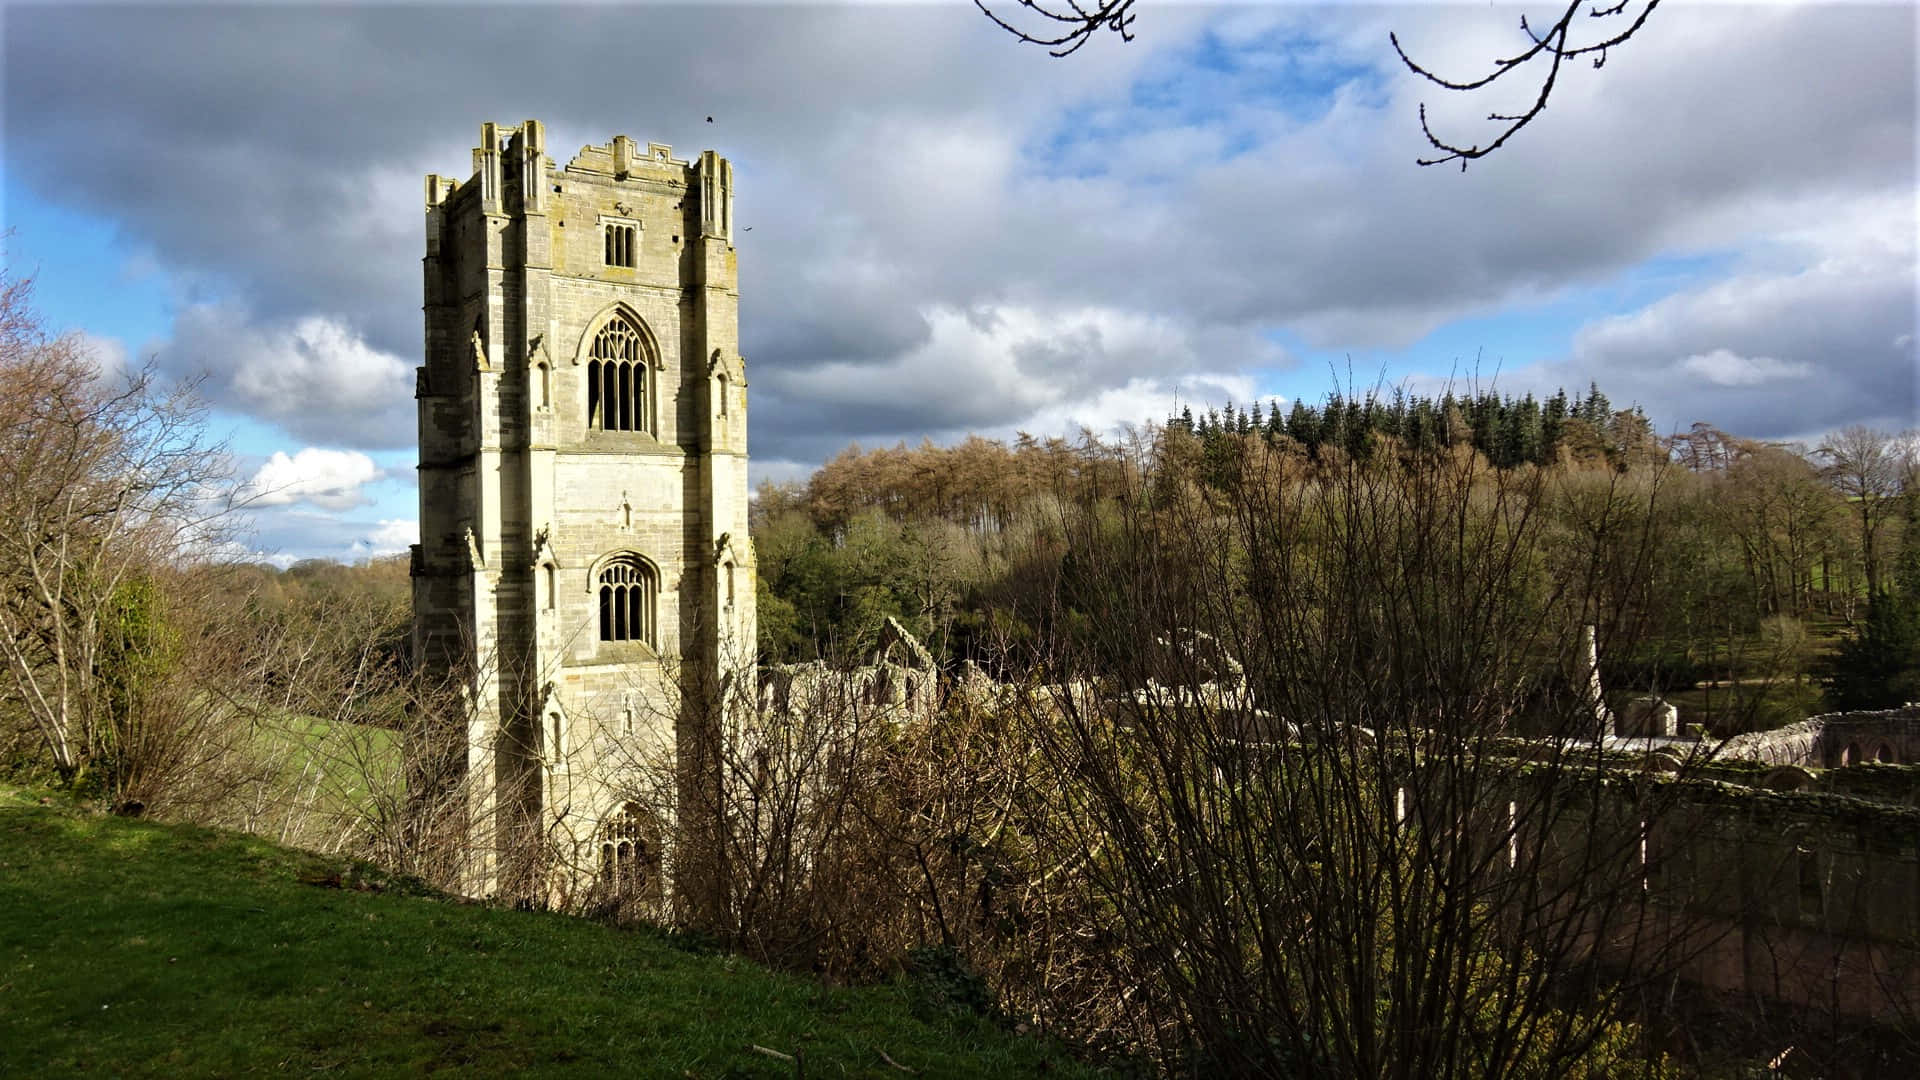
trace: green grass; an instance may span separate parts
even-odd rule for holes
[[[269,713],[254,728],[254,739],[263,758],[279,762],[280,783],[297,796],[311,798],[319,811],[334,813],[365,813],[376,785],[398,785],[403,751],[401,734],[387,729],[290,713]]]
[[[735,958],[685,952],[656,933],[626,931],[558,915],[463,904],[366,867],[281,848],[246,835],[100,816],[0,789],[0,1075],[414,1074],[433,1071],[684,1077],[905,1077],[881,1053],[922,1076],[1093,1075],[1049,1044],[1014,1036],[970,1013],[938,1005],[910,984],[845,990],[771,972]],[[754,1045],[801,1057],[798,1063],[760,1055]]]

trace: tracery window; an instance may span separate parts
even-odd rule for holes
[[[658,870],[658,854],[646,814],[635,803],[625,803],[621,810],[606,821],[601,830],[600,871],[602,883],[622,892],[635,893],[647,889]]]
[[[597,334],[590,352],[587,375],[589,427],[610,431],[653,431],[649,405],[649,382],[651,371],[644,342],[638,329],[624,315],[614,315]]]
[[[657,577],[652,567],[638,556],[623,554],[614,558],[600,571],[598,582],[599,638],[603,641],[640,641],[655,645],[655,610],[657,598]]]

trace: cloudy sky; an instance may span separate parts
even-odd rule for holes
[[[961,0],[906,6],[8,6],[0,11],[4,50],[4,205],[9,269],[37,277],[37,303],[55,326],[88,334],[105,364],[153,361],[169,373],[200,374],[242,471],[275,493],[255,514],[261,552],[350,559],[404,548],[414,535],[412,367],[419,362],[423,174],[465,172],[481,121],[545,120],[556,159],[620,133],[673,145],[683,158],[711,146],[736,162],[743,350],[749,364],[756,474],[794,478],[845,446],[1141,424],[1188,403],[1320,397],[1335,385],[1485,383],[1515,393],[1598,383],[1618,403],[1639,402],[1663,429],[1703,420],[1751,437],[1808,438],[1850,422],[1905,429],[1916,420],[1916,14],[1912,4],[1668,4],[1600,69],[1568,68],[1540,121],[1471,169],[1419,167],[1421,101],[1444,132],[1475,139],[1475,118],[1516,106],[1517,94],[1458,100],[1408,76],[1389,48],[1388,31],[1445,75],[1472,76],[1519,41],[1518,9],[1475,4],[1209,7],[1141,0],[1133,43],[1105,34],[1065,61],[1011,40]]]

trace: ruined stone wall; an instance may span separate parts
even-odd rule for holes
[[[1909,1023],[1920,1017],[1920,909],[1913,901],[1920,884],[1920,813],[1817,794],[1782,794],[1754,791],[1689,808],[1665,827],[1654,849],[1665,907],[1700,934],[1701,951],[1682,971],[1697,984],[1868,1020]]]
[[[1832,767],[1873,762],[1904,763],[1920,761],[1920,707],[1825,714],[1770,731],[1750,733],[1727,740],[1716,753],[1719,758],[1761,761],[1769,764]]]
[[[1623,794],[1612,828],[1632,842],[1616,845],[1624,866],[1580,867],[1589,880],[1617,880],[1642,902],[1620,909],[1609,940],[1586,942],[1602,959],[1626,965],[1679,961],[1676,974],[1698,992],[1746,994],[1832,1017],[1909,1025],[1920,1019],[1920,908],[1913,901],[1920,884],[1920,811],[1815,793],[1781,793],[1704,781],[1673,781],[1681,787],[1653,821],[1637,821],[1632,797]],[[1610,819],[1602,812],[1589,821],[1569,819],[1562,827],[1580,831]],[[1584,837],[1568,837],[1568,850],[1590,850]],[[1522,866],[1521,872],[1552,875],[1549,866]]]

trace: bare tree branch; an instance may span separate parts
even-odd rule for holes
[[[1559,16],[1544,32],[1537,32],[1523,14],[1519,26],[1533,44],[1519,54],[1494,60],[1492,70],[1480,77],[1463,80],[1448,79],[1411,59],[1395,33],[1389,36],[1395,52],[1411,72],[1446,90],[1468,93],[1488,87],[1539,60],[1547,63],[1546,73],[1530,106],[1523,113],[1489,113],[1488,120],[1505,125],[1487,143],[1464,144],[1441,138],[1431,129],[1424,101],[1419,110],[1422,133],[1439,156],[1418,159],[1421,166],[1460,161],[1463,171],[1469,161],[1491,154],[1541,114],[1551,96],[1564,61],[1590,56],[1593,68],[1603,67],[1610,49],[1631,39],[1644,25],[1661,0],[1644,0],[1644,5],[1625,28],[1584,44],[1576,40],[1575,28],[1587,0],[1571,0]],[[1627,15],[1637,0],[1622,0],[1608,7],[1593,6],[1583,12],[1587,18],[1601,21],[1609,30]]]
[[[1024,29],[998,15],[982,0],[974,0],[977,8],[997,25],[1023,42],[1046,47],[1053,56],[1062,57],[1073,54],[1103,28],[1119,34],[1125,42],[1133,40],[1132,26],[1135,16],[1132,11],[1134,0],[1101,0],[1097,3],[1083,4],[1075,0],[1047,3],[1040,0],[1019,0],[1019,6],[1036,19],[1035,29]]]
[[[1489,141],[1465,143],[1442,137],[1433,130],[1423,101],[1419,111],[1422,132],[1436,155],[1419,159],[1420,165],[1466,162],[1491,154],[1540,115],[1552,94],[1565,61],[1586,57],[1596,69],[1604,66],[1610,50],[1630,40],[1645,24],[1661,0],[1623,0],[1604,6],[1584,0],[1570,0],[1558,17],[1541,32],[1523,14],[1519,25],[1531,44],[1519,53],[1494,60],[1488,73],[1469,79],[1451,79],[1412,59],[1394,33],[1389,35],[1394,51],[1410,71],[1445,90],[1467,93],[1487,88],[1539,61],[1547,66],[1531,105],[1519,113],[1490,112],[1487,119],[1502,126]],[[976,7],[996,25],[1024,43],[1042,46],[1057,58],[1074,54],[1102,29],[1117,33],[1126,41],[1133,40],[1134,0],[1101,0],[1092,4],[1073,0],[1018,0],[1019,15],[1002,16],[983,0],[974,0]],[[1579,27],[1595,27],[1599,35],[1588,41],[1576,32]]]

